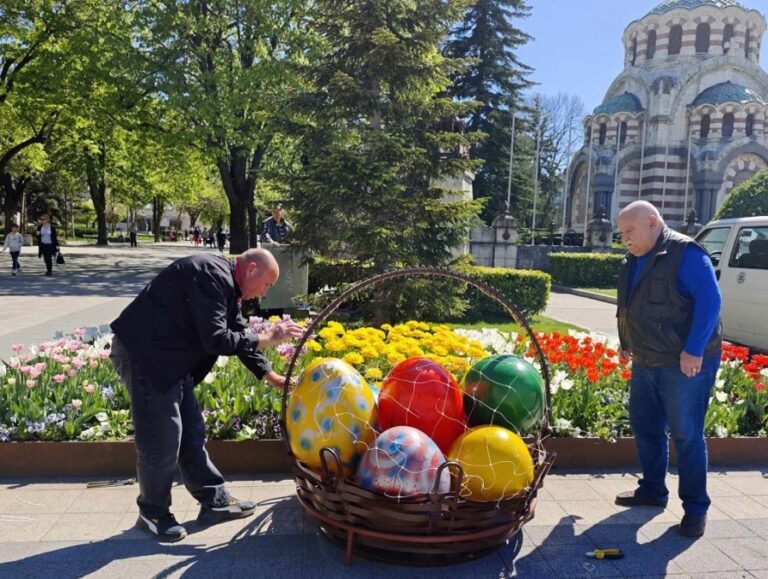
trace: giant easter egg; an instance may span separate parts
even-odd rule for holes
[[[461,494],[467,498],[479,501],[494,501],[509,497],[530,485],[533,481],[534,472],[533,461],[529,450],[521,438],[514,433],[504,428],[496,426],[481,426],[469,430],[455,441],[447,456],[448,460],[457,462],[463,467],[464,477]]]
[[[447,451],[455,439],[466,430],[462,393],[451,373],[435,362],[426,358],[414,357],[401,362],[392,369],[383,382],[378,402],[378,418],[382,431],[395,426],[411,426],[420,430],[429,436],[443,452]]]
[[[543,382],[539,373],[531,364],[519,357],[512,355],[497,355],[487,357],[473,365],[462,380],[462,388],[465,393],[465,405],[470,426],[487,425],[497,425],[510,429],[519,434],[523,434],[535,429],[542,419],[545,409],[545,395]]]
[[[378,436],[374,444],[363,456],[357,474],[358,483],[365,488],[377,490],[389,496],[400,497],[431,493],[435,483],[438,469],[445,461],[444,455],[433,441],[421,431],[407,426],[396,426],[385,431]],[[450,475],[446,468],[441,474],[438,492],[447,492],[450,487]]]
[[[321,468],[320,451],[325,446],[334,449],[341,459],[346,477],[353,474],[362,454],[373,440],[374,434],[370,427],[374,404],[373,394],[364,378],[351,366],[342,360],[327,358],[319,358],[311,362],[302,372],[298,380],[298,384],[291,393],[287,409],[286,423],[292,452],[299,459],[315,470]],[[328,467],[332,468],[333,461],[328,459]]]

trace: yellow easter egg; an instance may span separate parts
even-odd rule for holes
[[[534,472],[533,461],[529,450],[521,438],[509,430],[496,426],[480,426],[467,431],[454,442],[448,454],[448,459],[459,463],[464,471],[464,482],[462,486],[462,496],[476,501],[494,501],[510,497],[530,485],[533,481]]]
[[[300,374],[297,385],[291,393],[287,409],[286,425],[293,454],[312,469],[319,470],[321,466],[320,451],[323,447],[332,447],[340,457],[346,476],[351,476],[358,464],[360,457],[375,439],[375,433],[371,427],[375,405],[373,391],[358,371],[342,360],[330,358],[321,358],[312,361]],[[333,461],[327,456],[329,469],[333,469]]]

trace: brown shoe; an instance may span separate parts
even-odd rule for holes
[[[667,503],[666,499],[651,498],[636,494],[636,491],[626,491],[617,495],[615,499],[615,504],[622,506],[626,506],[630,507],[635,506],[643,506],[666,507]]]
[[[695,538],[700,537],[704,534],[706,526],[707,516],[705,515],[691,515],[685,514],[678,528],[678,533],[683,536]]]

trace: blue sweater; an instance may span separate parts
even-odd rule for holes
[[[721,304],[721,294],[712,263],[708,255],[695,245],[689,244],[685,249],[678,272],[677,287],[680,294],[694,301],[693,317],[691,326],[684,350],[688,354],[699,357],[703,356],[706,345],[715,329],[719,316]],[[637,258],[635,267],[632,273],[630,294],[635,291],[640,275],[650,254],[646,254]]]

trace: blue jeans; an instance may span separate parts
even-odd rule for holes
[[[637,449],[643,472],[636,494],[650,498],[666,500],[669,494],[665,484],[669,455],[667,428],[675,444],[679,477],[679,493],[686,515],[702,515],[706,513],[711,502],[706,492],[707,451],[704,433],[704,420],[720,360],[718,356],[705,358],[700,373],[691,379],[685,376],[678,367],[650,368],[633,366],[630,388],[630,423],[634,432]]]

